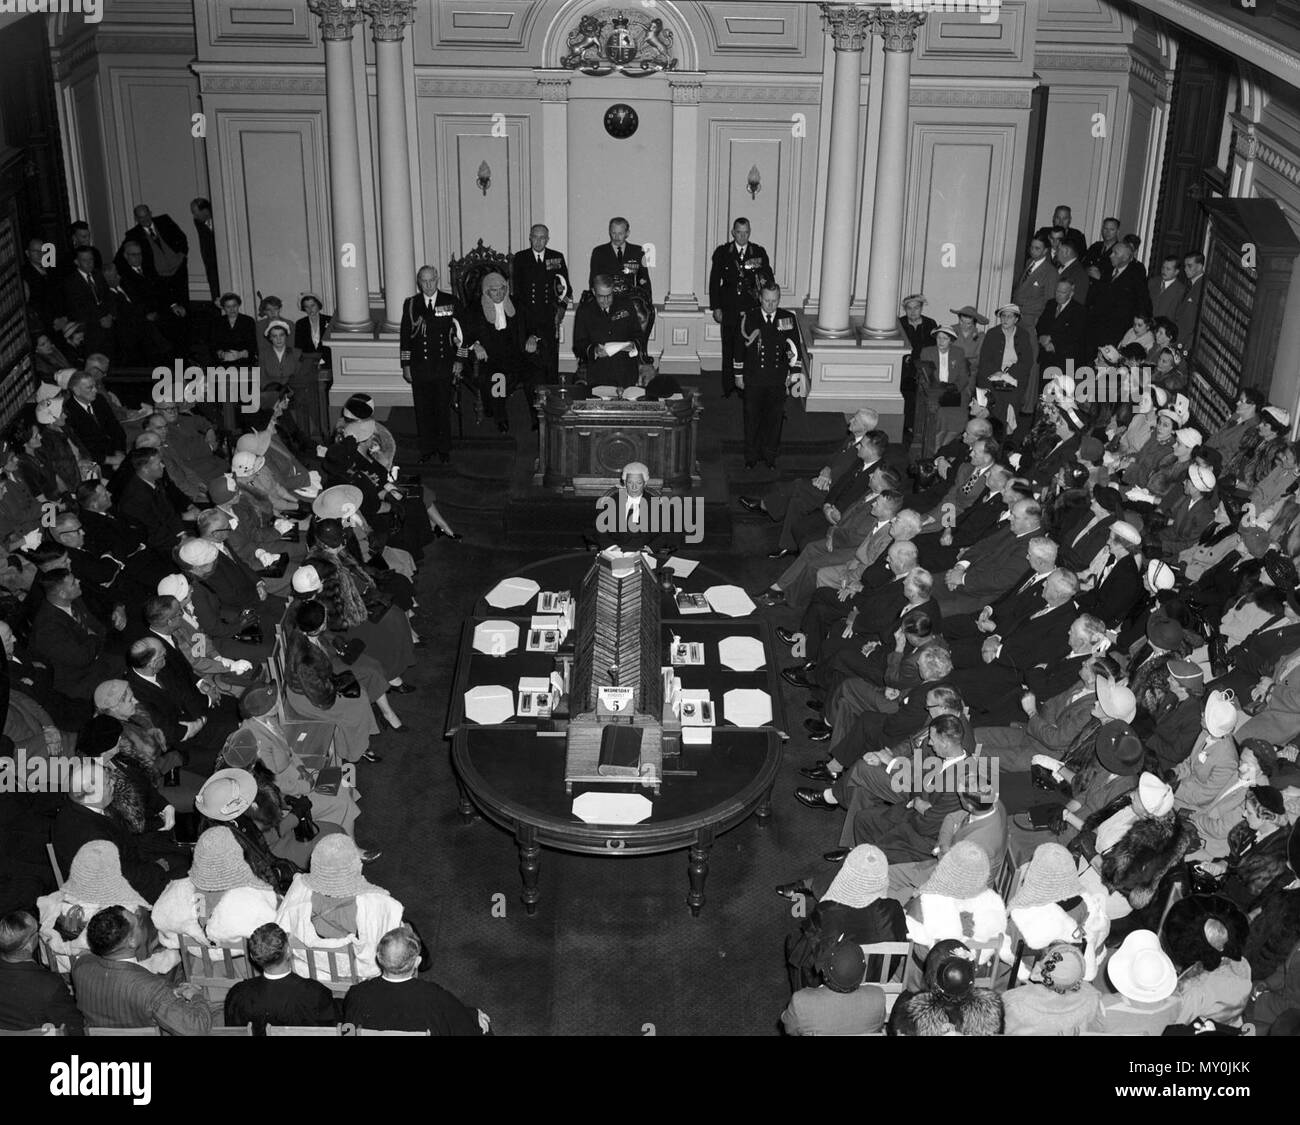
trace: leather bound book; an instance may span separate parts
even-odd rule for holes
[[[598,769],[598,773],[603,776],[622,776],[635,777],[639,775],[641,754],[642,728],[621,724],[605,725],[602,733]]]

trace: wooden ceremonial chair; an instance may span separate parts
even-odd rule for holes
[[[265,1028],[267,1036],[315,1036],[338,1037],[343,1034],[340,1025],[317,1026],[273,1025],[269,1024]]]
[[[903,979],[912,948],[912,942],[903,941],[862,944],[861,948],[866,960],[866,971],[863,984],[876,986],[885,993],[885,1011],[888,1016],[899,996],[904,990]]]
[[[492,271],[501,274],[509,284],[511,277],[511,259],[509,254],[500,252],[487,245],[479,238],[475,247],[459,258],[453,256],[448,263],[448,288],[455,300],[459,309],[467,311],[476,308],[482,297],[481,287],[483,278]],[[463,379],[453,386],[453,407],[458,429],[458,437],[464,438],[464,421],[461,409],[461,389],[465,384]],[[471,355],[468,362],[473,372],[472,386],[477,387],[479,378],[478,361]],[[481,400],[475,397],[475,418],[479,420]]]
[[[999,934],[993,938],[982,942],[967,939],[964,944],[971,950],[975,957],[974,983],[976,987],[996,989],[1000,982],[1000,975],[1004,968],[1000,955],[1004,942],[1005,934]]]
[[[251,1022],[243,1026],[213,1027],[210,1030],[209,1035],[219,1037],[252,1037],[253,1033],[253,1026]]]
[[[246,953],[246,944],[243,940],[210,946],[182,934],[179,939],[183,978],[203,991],[205,999],[211,1003],[224,1003],[225,996],[233,985],[253,975],[247,956],[235,956],[236,951]]]
[[[0,1037],[14,1036],[31,1037],[51,1037],[66,1036],[66,1028],[64,1024],[55,1025],[47,1022],[39,1027],[19,1030],[0,1030]]]
[[[111,1028],[107,1027],[86,1027],[86,1034],[90,1036],[103,1037],[153,1037],[162,1035],[161,1029],[156,1025],[145,1027]]]
[[[361,980],[357,968],[355,945],[350,944],[335,948],[310,947],[298,939],[290,936],[289,940],[294,956],[295,967],[300,961],[305,963],[307,976],[327,986],[335,996],[342,997],[355,984]],[[323,959],[326,966],[325,972],[321,972],[321,963],[318,958]]]

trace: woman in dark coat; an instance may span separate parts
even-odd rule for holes
[[[999,326],[989,329],[982,342],[976,388],[989,391],[991,415],[1008,426],[1008,433],[1019,425],[1018,413],[1026,408],[1025,397],[1033,360],[1033,341],[1028,330],[1019,326],[1020,316],[1019,306],[1008,304],[997,310]]]
[[[863,843],[851,851],[823,897],[816,904],[799,929],[788,936],[786,944],[787,966],[792,993],[804,987],[816,987],[827,959],[841,937],[862,945],[907,940],[907,927],[901,904],[888,896],[889,866],[885,853],[873,845]],[[868,973],[875,971],[869,962]]]
[[[904,314],[898,317],[899,328],[910,347],[910,353],[904,357],[900,387],[904,400],[904,427],[909,433],[920,424],[915,414],[918,398],[918,369],[922,351],[934,345],[934,334],[938,326],[933,318],[921,314],[927,299],[918,293],[904,298],[902,304]]]
[[[974,980],[975,961],[973,953],[960,941],[946,939],[935,944],[926,957],[922,991],[915,993],[903,992],[895,1003],[888,1025],[888,1034],[892,1036],[944,1036],[955,1032],[964,1036],[996,1036],[1002,1034],[1005,1022],[1001,997],[994,989],[977,987]]]

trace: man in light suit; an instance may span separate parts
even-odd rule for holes
[[[1012,506],[1008,526],[964,551],[955,566],[947,572],[942,583],[936,582],[934,594],[945,616],[977,612],[992,599],[1014,586],[1023,573],[1025,552],[1030,538],[1041,533],[1042,511],[1037,501],[1021,500]]]
[[[954,520],[978,501],[987,489],[989,473],[1001,452],[1000,446],[991,438],[982,438],[973,442],[970,447],[970,460],[958,467],[952,484],[939,503],[925,518],[925,525],[929,527],[942,523],[946,508],[951,504],[951,513]]]
[[[1176,321],[1178,308],[1186,293],[1186,286],[1179,275],[1180,259],[1177,254],[1165,255],[1161,262],[1159,276],[1149,277],[1148,287],[1153,319],[1162,317]]]
[[[1028,330],[1037,349],[1037,322],[1054,294],[1058,278],[1057,270],[1052,264],[1048,253],[1050,244],[1044,233],[1040,231],[1030,240],[1026,265],[1011,295],[1010,302],[1019,306],[1021,315],[1020,326]]]
[[[1091,722],[1097,702],[1095,685],[1098,674],[1106,674],[1108,661],[1098,658],[1086,660],[1080,668],[1077,681],[1040,705],[1032,693],[1025,693],[1020,701],[1027,719],[1002,726],[977,726],[975,736],[983,754],[997,761],[999,772],[1028,772],[1034,754],[1045,754],[1062,759],[1082,730]]]
[[[851,559],[843,563],[826,565],[816,571],[816,586],[840,588],[845,584],[855,582],[885,551],[893,540],[896,522],[903,513],[901,494],[889,491],[876,495],[870,506],[874,522],[863,538]],[[912,521],[916,514],[911,512],[903,521]]]
[[[1271,676],[1263,677],[1252,690],[1252,700],[1267,700],[1264,709],[1248,720],[1235,734],[1239,743],[1252,738],[1261,738],[1280,747],[1289,744],[1300,731],[1300,648],[1279,658]]]

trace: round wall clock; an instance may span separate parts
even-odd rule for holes
[[[639,118],[637,112],[632,106],[622,103],[618,103],[608,107],[603,120],[605,131],[612,137],[618,139],[626,139],[635,133],[639,125]]]

